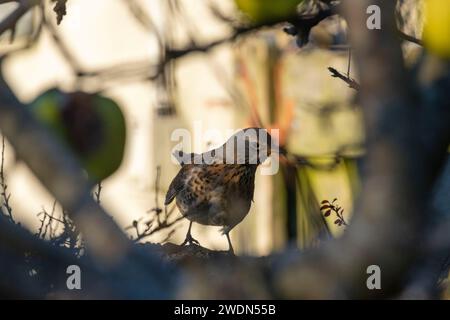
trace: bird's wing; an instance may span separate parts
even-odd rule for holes
[[[177,175],[170,184],[169,189],[166,195],[165,205],[170,204],[177,195],[182,194],[180,202],[191,208],[195,208],[199,206],[203,206],[214,193],[215,189],[219,188],[222,184],[220,182],[223,170],[221,165],[211,165],[213,166],[203,165],[200,166],[189,164],[182,166],[182,167]]]
[[[180,170],[177,175],[172,181],[167,192],[165,200],[164,205],[167,205],[171,203],[178,193],[182,190],[185,183],[184,181],[186,176],[187,166],[183,166]]]

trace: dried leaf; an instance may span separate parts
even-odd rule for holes
[[[332,208],[328,205],[324,205],[320,207],[320,211],[321,210]]]
[[[329,201],[328,200],[324,200],[320,203],[323,204],[329,203]]]
[[[330,216],[331,212],[331,210],[329,210],[325,212],[324,216],[326,217]]]
[[[56,3],[53,9],[57,16],[57,24],[59,25],[66,14],[66,6],[67,0],[53,0],[53,2],[57,2]]]
[[[338,219],[336,220],[335,220],[334,224],[338,224],[342,222],[340,221],[342,220]]]

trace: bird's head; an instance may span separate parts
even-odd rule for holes
[[[258,165],[262,163],[273,153],[279,153],[279,147],[278,145],[267,131],[266,129],[253,127],[240,130],[232,135],[222,147],[225,149],[226,163],[251,164],[256,164]]]

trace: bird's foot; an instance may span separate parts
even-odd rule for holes
[[[199,245],[200,245],[199,241],[198,241],[195,239],[189,234],[186,237],[186,238],[182,244],[181,245],[181,246],[194,244]]]
[[[224,226],[218,231],[223,235],[227,235],[230,231],[231,230],[230,227],[226,226]]]
[[[234,252],[234,251],[231,241],[229,234],[229,230],[227,230],[225,234],[228,242],[229,248],[228,253],[233,256],[235,255]]]

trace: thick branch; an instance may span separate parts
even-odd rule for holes
[[[128,245],[128,240],[115,223],[91,197],[90,192],[90,186],[77,162],[63,146],[56,142],[54,137],[40,127],[25,107],[18,102],[4,81],[0,85],[0,129],[14,148],[18,157],[24,161],[42,183],[55,197],[60,204],[70,212],[84,234],[95,255],[106,261],[114,260],[123,255]]]
[[[234,27],[231,35],[225,38],[214,41],[204,45],[196,46],[191,46],[181,49],[169,49],[165,56],[166,56],[166,63],[171,60],[180,58],[188,54],[196,52],[207,52],[219,45],[233,41],[240,36],[250,33],[265,27],[269,27],[277,25],[281,23],[288,23],[303,28],[311,28],[323,20],[331,16],[336,14],[336,8],[332,7],[329,9],[320,10],[317,14],[286,17],[270,21],[266,21],[262,23],[258,23],[245,26]]]
[[[9,15],[0,22],[0,35],[4,33],[5,31],[14,29],[19,19],[28,12],[29,9],[36,5],[41,1],[38,0],[27,0],[23,1],[20,1],[20,3],[18,7]],[[5,2],[9,2],[11,1],[7,1]]]
[[[279,273],[279,291],[284,297],[295,298],[316,296],[321,298],[338,297],[367,297],[374,294],[366,288],[366,268],[372,264],[380,266],[383,274],[383,296],[389,295],[401,282],[414,261],[421,225],[425,220],[431,187],[446,156],[445,150],[448,145],[441,139],[429,149],[420,141],[422,133],[416,127],[423,117],[418,99],[414,95],[413,84],[403,65],[402,55],[394,17],[394,1],[368,1],[356,0],[343,2],[344,15],[349,23],[352,44],[361,80],[360,96],[365,118],[368,141],[363,177],[363,190],[356,207],[355,218],[342,239],[324,246],[320,250],[308,253],[302,258],[297,258],[297,263],[293,263],[291,258],[286,261],[287,267],[282,261]],[[383,9],[382,30],[367,30],[366,25],[366,8],[373,3]]]

